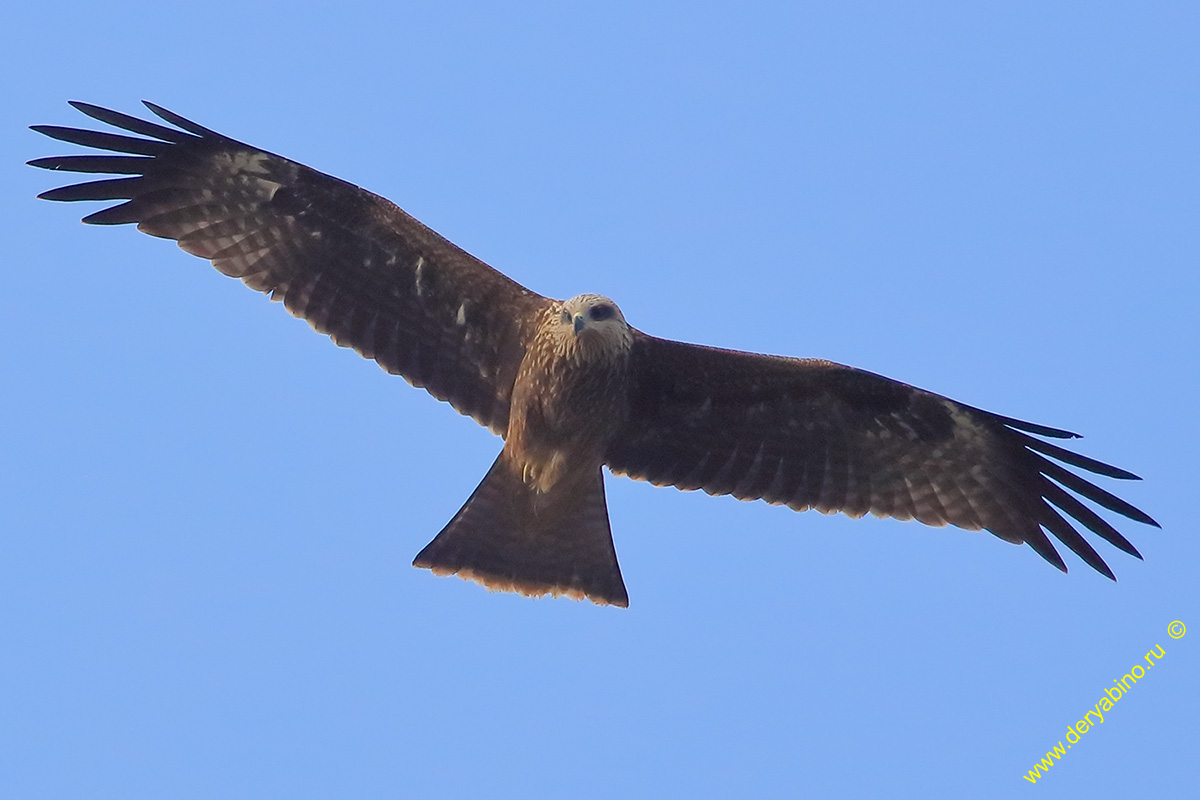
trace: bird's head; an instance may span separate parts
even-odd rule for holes
[[[565,301],[562,305],[558,323],[561,338],[569,343],[568,348],[581,353],[587,357],[626,351],[632,342],[632,332],[621,311],[611,299],[597,294],[582,294]]]

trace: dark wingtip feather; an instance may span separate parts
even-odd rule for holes
[[[223,139],[228,138],[200,125],[151,102],[144,99],[142,102],[149,110],[162,119],[192,134],[203,137],[213,137]]]
[[[1026,447],[1063,462],[1104,476],[1122,480],[1142,480],[1139,476],[1131,472],[1091,458],[1053,444],[1027,436],[1021,435]]]
[[[141,216],[135,203],[129,201],[93,213],[81,219],[84,224],[108,225],[115,225],[135,223],[140,221]]]
[[[29,129],[57,140],[90,148],[147,156],[158,156],[173,145],[166,142],[82,129],[50,125],[33,125]]]
[[[78,155],[56,156],[34,159],[26,163],[30,166],[49,170],[88,173],[125,174],[130,175],[145,174],[149,165],[153,162],[153,158],[139,156],[94,154],[92,155]]]
[[[1039,526],[1034,525],[1031,530],[1021,536],[1041,557],[1064,573],[1069,572],[1066,564],[1049,539]]]
[[[127,177],[92,181],[60,187],[43,192],[37,196],[41,199],[56,201],[89,201],[123,199],[130,199],[136,196],[140,187],[144,186],[145,179],[141,177]]]
[[[1052,438],[1069,439],[1082,438],[1080,434],[1063,429],[1054,428],[989,412],[984,412],[1009,427],[1022,431]]]

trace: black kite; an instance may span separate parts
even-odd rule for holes
[[[1157,525],[1149,516],[1061,465],[1121,480],[1136,476],[1035,437],[1072,438],[1076,434],[989,413],[878,375],[830,362],[735,352],[660,339],[631,328],[611,299],[587,293],[563,302],[533,293],[476,259],[377,195],[277,155],[240,143],[148,103],[172,128],[80,102],[71,104],[84,114],[138,136],[35,125],[46,136],[109,153],[42,158],[29,163],[46,169],[122,175],[46,191],[45,200],[125,200],[84,218],[88,224],[135,224],[144,233],[167,238],[276,301],[342,346],[351,347],[505,438],[503,450],[467,503],[415,560],[414,565],[479,581],[490,589],[588,598],[600,604],[628,605],[608,523],[601,468],[652,483],[858,517],[866,514],[990,532],[1009,542],[1027,543],[1053,566],[1067,570],[1047,531],[1108,578],[1112,571],[1066,517],[1135,557],[1138,550],[1075,495],[1136,521]]]

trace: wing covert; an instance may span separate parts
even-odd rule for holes
[[[175,239],[185,251],[210,260],[218,270],[267,295],[340,345],[352,348],[502,435],[506,430],[512,382],[540,311],[549,303],[449,242],[382,197],[293,161],[225,137],[150,103],[146,106],[174,128],[83,103],[71,103],[78,111],[136,136],[53,126],[34,126],[34,130],[59,140],[110,152],[36,159],[30,165],[54,170],[126,176],[92,181],[47,191],[39,197],[59,201],[125,200],[83,219],[90,224],[137,224],[138,229],[153,236]]]

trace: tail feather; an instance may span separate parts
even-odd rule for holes
[[[443,575],[453,575],[477,582],[494,591],[511,591],[530,596],[561,595],[624,607],[629,604],[612,541],[600,468],[582,475],[568,477],[544,493],[527,484],[502,452],[473,494],[446,527],[417,556],[412,565]]]

